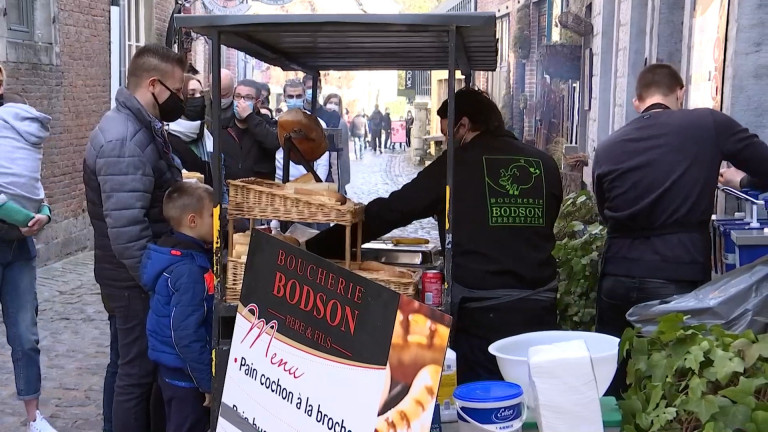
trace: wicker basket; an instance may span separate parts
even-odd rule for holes
[[[397,267],[397,269],[408,273],[412,276],[410,278],[386,276],[379,272],[374,272],[359,270],[361,263],[357,262],[352,262],[348,268],[355,273],[363,277],[387,287],[398,293],[412,298],[416,298],[417,288],[422,271],[417,269],[413,269]],[[345,266],[343,262],[337,262],[338,265]]]
[[[308,195],[299,195],[286,191],[283,184],[261,179],[252,178],[248,179],[229,181],[229,198],[228,219],[273,219],[296,222],[319,223],[335,223],[350,226],[363,220],[364,206],[350,201],[343,205],[329,203]]]
[[[225,301],[232,303],[236,303],[239,302],[245,270],[246,260],[229,257],[227,261],[227,274],[225,296]]]

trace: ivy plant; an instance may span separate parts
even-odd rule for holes
[[[587,190],[570,195],[564,199],[559,217],[555,225],[555,233],[557,241],[553,254],[558,264],[558,292],[557,299],[559,324],[565,329],[590,331],[594,329],[597,289],[599,278],[600,262],[606,234],[605,228],[598,223],[598,214],[591,195]]]
[[[672,314],[662,318],[656,331],[649,337],[642,336],[639,329],[627,329],[623,336],[620,351],[624,358],[629,352],[628,371],[629,390],[619,404],[623,418],[622,432],[768,432],[768,334],[756,335],[750,331],[739,334],[730,333],[717,326],[708,327],[704,325],[685,326],[683,314]]]

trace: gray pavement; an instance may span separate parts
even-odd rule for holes
[[[93,278],[93,253],[84,253],[38,270],[39,327],[43,381],[41,408],[43,413],[60,432],[94,432],[102,429],[101,407],[104,372],[108,361],[109,335],[107,317],[102,305],[98,287]],[[374,155],[368,152],[363,161],[352,161],[352,181],[348,188],[348,194],[354,200],[366,203],[379,196],[386,196],[414,177],[420,168],[412,165],[403,154]],[[9,348],[5,341],[5,327],[0,325],[0,432],[25,431],[25,415],[22,403],[16,400],[14,378]],[[398,231],[396,235],[425,237],[438,242],[436,221],[425,219]]]
[[[93,278],[93,253],[85,253],[38,270],[38,282],[37,286],[39,309],[38,327],[40,335],[41,359],[43,379],[41,402],[41,410],[55,428],[61,432],[100,431],[102,426],[101,407],[104,373],[108,360],[109,334],[107,316],[102,305],[98,287]],[[4,432],[24,431],[25,412],[22,403],[16,400],[14,377],[10,355],[10,349],[5,342],[5,327],[0,325],[0,430]]]

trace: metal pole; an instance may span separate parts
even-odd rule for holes
[[[220,355],[225,356],[221,341],[221,324],[225,294],[225,283],[222,277],[224,273],[224,265],[223,261],[224,251],[221,227],[227,226],[225,214],[222,210],[223,184],[224,179],[220,140],[221,124],[221,51],[220,33],[216,30],[211,37],[211,78],[211,130],[213,141],[212,169],[213,177],[213,186],[215,193],[216,209],[218,209],[218,222],[214,240],[214,270],[216,274],[216,301],[214,305],[213,335],[214,360]],[[220,396],[217,394],[211,410],[211,422],[212,430],[216,430],[218,408],[220,404]],[[214,382],[224,378],[215,372]],[[219,361],[226,362],[227,358],[220,358]]]
[[[447,137],[447,175],[446,198],[446,223],[445,246],[445,280],[447,285],[446,294],[444,297],[443,307],[445,311],[451,311],[452,283],[452,237],[453,227],[452,223],[453,195],[453,188],[454,180],[453,176],[454,162],[455,95],[456,91],[455,85],[456,67],[456,26],[451,26],[449,33],[449,57],[448,80],[448,114]]]
[[[119,66],[120,70],[119,73],[119,86],[127,86],[126,78],[127,74],[127,58],[126,40],[127,36],[126,33],[128,30],[126,24],[127,15],[126,6],[126,0],[119,0],[119,19],[120,23],[119,38],[120,61]]]
[[[311,113],[314,114],[316,113],[316,108],[319,95],[318,89],[319,81],[319,71],[318,73],[313,75],[312,78],[313,84],[313,88],[311,104]]]
[[[211,75],[212,79],[211,86],[211,125],[214,151],[213,154],[213,165],[212,170],[214,177],[214,182],[213,186],[216,194],[217,203],[220,203],[222,197],[223,175],[220,143],[221,117],[221,53],[220,34],[217,30],[211,37]]]

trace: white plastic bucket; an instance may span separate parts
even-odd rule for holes
[[[504,381],[483,381],[459,385],[453,394],[457,405],[457,414],[460,432],[483,432],[487,431],[502,432],[515,432],[521,430],[526,417],[526,409],[522,387],[517,384]]]

